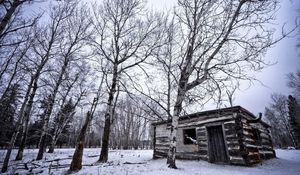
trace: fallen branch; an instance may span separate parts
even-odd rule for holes
[[[101,155],[89,155],[86,157],[99,157]]]
[[[122,164],[146,164],[146,162],[135,162],[137,163],[133,162],[125,162]]]
[[[46,162],[50,162],[63,160],[73,159],[70,157],[66,157],[68,158],[59,158],[51,160],[46,161]]]

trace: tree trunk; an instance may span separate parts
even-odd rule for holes
[[[179,82],[177,96],[173,114],[171,127],[170,138],[170,142],[167,160],[168,167],[171,168],[177,169],[175,161],[176,161],[176,150],[177,138],[176,138],[178,127],[178,121],[180,114],[182,110],[182,103],[184,100],[187,89],[188,80],[190,75],[192,60],[193,50],[193,46],[194,40],[192,40],[190,45],[188,45],[188,50],[180,77]]]
[[[11,139],[9,146],[9,148],[7,150],[5,158],[3,164],[1,171],[3,173],[5,173],[7,170],[10,157],[12,150],[13,147],[18,134],[18,132],[14,132]]]
[[[23,152],[25,147],[27,138],[28,130],[29,117],[28,117],[24,120],[26,120],[25,123],[25,125],[23,130],[21,139],[21,143],[18,149],[18,152],[16,156],[15,160],[22,160],[23,156]]]
[[[2,37],[6,27],[11,19],[18,6],[19,6],[25,1],[15,0],[14,0],[11,6],[8,10],[1,22],[0,25],[0,40]]]
[[[52,140],[51,143],[49,147],[48,153],[54,153],[55,142],[54,144]]]
[[[180,94],[177,98],[177,101],[175,106],[174,107],[174,114],[172,118],[171,130],[170,135],[170,142],[168,154],[167,160],[167,164],[169,164],[169,166],[167,167],[177,169],[175,161],[176,161],[176,150],[177,138],[176,138],[178,127],[178,121],[180,113],[182,109],[182,103],[184,98],[184,94]]]
[[[52,137],[49,147],[48,153],[54,153],[54,149],[59,136],[57,135],[59,134],[56,134],[53,136]]]
[[[37,83],[39,75],[38,74],[35,78],[33,85],[32,91],[29,99],[25,109],[24,114],[25,124],[24,129],[22,133],[21,143],[19,147],[17,155],[15,159],[16,160],[22,160],[23,156],[23,152],[26,144],[28,130],[28,126],[30,118],[30,114],[32,107],[34,100],[33,102],[36,93],[37,87],[38,89]]]
[[[43,154],[45,149],[46,133],[47,131],[50,118],[53,108],[55,101],[56,95],[58,91],[59,87],[61,84],[63,80],[63,75],[65,74],[66,70],[67,67],[69,62],[69,58],[65,58],[65,60],[60,73],[59,76],[59,78],[55,85],[54,90],[51,96],[50,97],[49,103],[47,108],[46,109],[45,113],[44,122],[42,130],[42,134],[40,138],[39,145],[39,149],[37,157],[37,160],[41,160],[43,158]]]
[[[24,102],[22,104],[18,117],[18,119],[16,123],[16,129],[15,129],[11,138],[9,146],[7,150],[6,154],[2,167],[1,172],[3,173],[7,171],[9,161],[12,150],[12,147],[13,149],[17,137],[22,125],[23,115],[29,96],[32,86],[34,79],[35,78],[31,78],[31,80],[28,86],[26,94],[24,98]]]
[[[76,147],[69,170],[68,171],[69,173],[80,170],[82,167],[82,158],[85,141],[87,130],[93,117],[94,113],[95,110],[98,104],[99,93],[98,94],[97,97],[94,98],[93,103],[90,110],[87,114],[87,116],[84,125],[83,125],[78,137]],[[102,84],[101,82],[101,84],[98,91],[99,92],[100,92]]]
[[[114,95],[116,91],[117,79],[117,74],[118,68],[117,70],[117,65],[114,65],[114,72],[113,76],[111,90],[110,88],[109,95],[107,109],[105,116],[105,121],[104,130],[103,134],[102,141],[101,153],[98,161],[101,162],[107,162],[108,158],[109,137],[110,132],[110,128],[112,119],[113,109],[113,105]]]
[[[36,160],[41,160],[43,158],[43,154],[45,151],[46,134],[47,132],[49,122],[51,113],[53,108],[54,102],[54,97],[52,96],[50,96],[50,99],[48,103],[49,103],[46,109],[46,112],[45,113],[43,125],[42,132],[39,142],[39,147],[38,154]]]
[[[110,130],[111,120],[109,116],[106,116],[104,129],[102,140],[101,154],[100,155],[99,162],[107,162],[108,158],[108,152],[109,142],[109,138]]]
[[[84,124],[82,128],[78,137],[76,148],[74,153],[70,167],[68,171],[69,172],[79,171],[82,167],[82,159],[84,147],[87,130],[90,122],[92,118],[92,115],[90,111],[87,114],[87,116]]]

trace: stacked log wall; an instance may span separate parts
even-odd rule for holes
[[[253,127],[248,123],[248,119],[247,119],[243,116],[241,120],[242,121],[243,131],[243,138],[242,136],[243,143],[244,147],[245,145],[246,151],[247,153],[245,158],[246,164],[248,164],[250,165],[258,163],[262,161],[261,159],[262,159],[259,153],[259,149],[261,149],[261,146],[259,145],[257,140],[255,139]]]
[[[241,151],[243,149],[239,135],[240,135],[239,133],[241,132],[242,128],[240,124],[236,119],[236,114],[232,114],[234,115],[234,119],[229,121],[224,122],[225,138],[227,146],[228,151],[229,159],[230,164],[239,165],[245,165],[245,161],[243,155]]]
[[[249,116],[243,114],[241,119],[243,128],[243,133],[242,138],[244,146],[246,149],[247,155],[245,158],[246,164],[250,165],[262,162],[262,160],[276,157],[271,138],[270,133],[270,132],[267,126],[263,124],[259,121],[254,123],[249,122]],[[255,135],[256,129],[258,132],[258,137],[257,139]]]
[[[152,157],[157,158],[166,157],[168,153],[169,145],[169,141],[170,131],[171,130],[167,129],[167,124],[161,124],[163,125],[158,125],[154,127],[155,131],[154,130],[155,135],[154,142],[154,156]]]
[[[203,125],[198,127],[197,127],[196,131],[198,147],[198,152],[199,158],[203,160],[208,161],[208,140],[206,127]]]
[[[269,129],[265,126],[260,123],[251,124],[251,127],[257,129],[259,131],[259,135],[261,139],[257,143],[258,146],[259,144],[259,153],[261,158],[264,159],[268,159],[276,157],[275,151],[274,150],[272,141]]]

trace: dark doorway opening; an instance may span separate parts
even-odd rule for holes
[[[209,160],[210,162],[221,163],[223,163],[228,162],[228,158],[224,141],[224,139],[222,125],[216,125],[218,126],[213,126],[207,127],[208,135],[208,142]]]

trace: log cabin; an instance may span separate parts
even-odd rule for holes
[[[263,161],[263,160],[276,157],[273,147],[268,124],[261,120],[261,116],[257,118],[252,113],[240,106],[232,107],[195,113],[180,117],[179,120],[177,134],[177,138],[176,157],[180,159],[200,159],[214,163],[228,164],[249,166]],[[153,129],[153,150],[154,148],[153,158],[157,158],[166,157],[168,152],[171,120],[163,121],[152,123]]]

